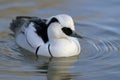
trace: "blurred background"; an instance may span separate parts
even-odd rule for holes
[[[0,0],[0,80],[119,80],[120,78],[120,9],[120,0],[18,0],[20,1],[14,0]],[[36,58],[34,54],[28,52],[21,48],[16,44],[15,39],[12,35],[11,37],[12,32],[9,29],[10,22],[17,16],[36,16],[42,18],[47,18],[54,15],[58,15],[56,14],[67,14],[73,17],[75,24],[77,32],[82,35],[88,38],[88,40],[79,40],[82,50],[81,54],[79,56],[67,58],[58,58],[60,59],[55,58],[51,59],[42,57],[36,60]]]

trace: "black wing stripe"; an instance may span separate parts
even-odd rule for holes
[[[38,51],[40,47],[41,46],[38,46],[35,53],[36,57],[38,57]]]
[[[53,56],[50,50],[50,43],[48,46],[48,50],[51,57],[53,57]]]

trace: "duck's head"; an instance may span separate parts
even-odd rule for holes
[[[65,38],[72,37],[83,38],[75,32],[75,28],[73,20],[71,16],[65,14],[61,14],[61,15],[52,16],[52,17],[48,19],[47,23],[48,27],[48,38],[51,39]]]

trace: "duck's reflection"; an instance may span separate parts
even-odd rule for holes
[[[47,75],[47,79],[50,80],[70,80],[74,77],[70,71],[71,68],[74,67],[74,63],[78,60],[79,57],[77,56],[73,56],[75,57],[63,58],[55,58],[49,59],[47,63],[43,63],[45,64],[41,66],[36,66],[38,67],[36,68],[41,70],[42,69]]]

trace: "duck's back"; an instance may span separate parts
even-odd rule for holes
[[[36,48],[41,45],[47,42],[48,40],[47,31],[47,27],[45,23],[46,21],[45,19],[41,19],[36,17],[20,16],[19,16],[17,17],[16,18],[16,19],[12,21],[11,26],[10,24],[10,29],[14,32],[16,39],[17,44],[21,46],[21,47],[26,49],[32,52],[35,52]]]

